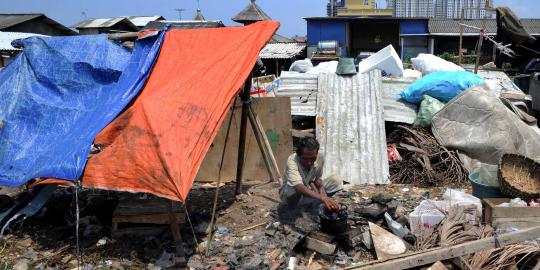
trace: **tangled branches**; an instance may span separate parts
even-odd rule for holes
[[[441,184],[460,183],[466,182],[467,174],[455,152],[451,151],[440,145],[432,135],[427,131],[423,129],[414,129],[399,125],[397,129],[389,135],[389,144],[395,145],[403,160],[390,163],[390,178],[393,183],[410,184],[423,187]]]

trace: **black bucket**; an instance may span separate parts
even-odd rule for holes
[[[338,213],[329,211],[325,208],[324,204],[321,204],[321,208],[319,210],[319,214],[321,229],[322,232],[332,235],[339,235],[347,232],[348,228],[347,221],[348,219],[347,206],[342,204]]]

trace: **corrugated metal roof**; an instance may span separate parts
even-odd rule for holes
[[[459,20],[443,19],[430,19],[428,25],[429,33],[434,34],[460,34],[460,29]],[[525,29],[530,34],[540,35],[540,19],[522,19],[521,21]],[[495,19],[487,19],[487,33],[495,35],[497,30],[497,24]],[[476,27],[481,29],[483,25],[483,19],[476,19],[474,20],[464,20],[464,24]],[[470,28],[464,27],[464,33],[470,33],[478,34],[480,31]]]
[[[401,100],[400,93],[416,80],[412,78],[397,78],[383,77],[382,82],[382,95],[385,121],[401,123],[412,124],[416,118],[417,110],[417,106],[413,104]]]
[[[306,43],[269,43],[264,47],[260,53],[259,57],[262,59],[289,59],[294,57],[300,54],[306,47]]]
[[[15,48],[11,45],[12,40],[21,39],[27,38],[33,36],[44,36],[46,35],[34,34],[30,33],[10,32],[0,32],[0,51],[18,51],[21,49]]]
[[[251,3],[250,3],[239,13],[230,20],[232,20],[236,22],[249,22],[254,21],[271,20],[271,19],[255,2],[255,0],[251,0]]]
[[[162,20],[166,19],[162,16],[123,16],[129,19],[135,26],[139,27],[143,27],[147,25],[148,23],[152,21]]]
[[[0,14],[0,29],[2,29],[7,28],[12,26],[41,16],[45,15],[41,13],[37,13],[35,14]]]
[[[339,175],[346,181],[355,185],[372,184],[389,184],[389,169],[386,148],[386,141],[381,90],[381,76],[379,71],[372,72],[345,77],[334,74],[319,74],[316,130],[318,139],[321,145],[320,152],[325,155],[324,176]]]
[[[318,82],[317,75],[303,73],[283,71],[280,78],[281,82],[276,94],[278,96],[283,96],[290,97],[291,103],[291,114],[293,115],[316,116],[316,109],[318,86]]]
[[[277,34],[274,34],[269,42],[270,43],[297,43],[293,40],[283,36],[276,33]]]
[[[206,28],[213,28],[224,27],[224,24],[220,21],[151,21],[142,29],[146,30],[151,29],[156,29],[161,30],[166,24],[170,24],[170,29],[183,29]]]

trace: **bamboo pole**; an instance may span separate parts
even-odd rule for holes
[[[235,190],[235,194],[238,195],[242,193],[242,184],[243,170],[245,158],[246,132],[247,128],[248,112],[248,108],[250,100],[250,90],[252,85],[252,81],[253,73],[250,73],[245,83],[244,88],[240,96],[242,103],[242,108],[240,128],[239,143],[237,161],[236,186]]]
[[[463,27],[464,19],[464,8],[461,9],[460,24],[460,35],[459,42],[458,61],[458,65],[461,65],[463,56],[463,48],[462,50],[463,42],[463,37],[464,25]]]

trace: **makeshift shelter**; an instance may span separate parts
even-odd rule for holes
[[[0,73],[0,118],[3,124],[0,135],[0,185],[11,186],[20,186],[32,178],[43,177],[50,177],[68,180],[78,180],[82,174],[93,140],[98,133],[118,115],[144,85],[159,51],[164,33],[140,40],[131,56],[127,50],[108,40],[106,35],[63,37],[33,37],[25,39],[20,42],[25,49],[17,58]]]
[[[264,21],[244,27],[180,30],[171,30],[167,32],[158,61],[144,89],[132,105],[96,137],[95,143],[109,145],[101,153],[89,159],[83,178],[83,185],[88,187],[135,192],[146,192],[174,200],[185,200],[201,163],[226,115],[231,103],[251,71],[257,59],[259,52],[277,30],[279,23],[270,21]]]

